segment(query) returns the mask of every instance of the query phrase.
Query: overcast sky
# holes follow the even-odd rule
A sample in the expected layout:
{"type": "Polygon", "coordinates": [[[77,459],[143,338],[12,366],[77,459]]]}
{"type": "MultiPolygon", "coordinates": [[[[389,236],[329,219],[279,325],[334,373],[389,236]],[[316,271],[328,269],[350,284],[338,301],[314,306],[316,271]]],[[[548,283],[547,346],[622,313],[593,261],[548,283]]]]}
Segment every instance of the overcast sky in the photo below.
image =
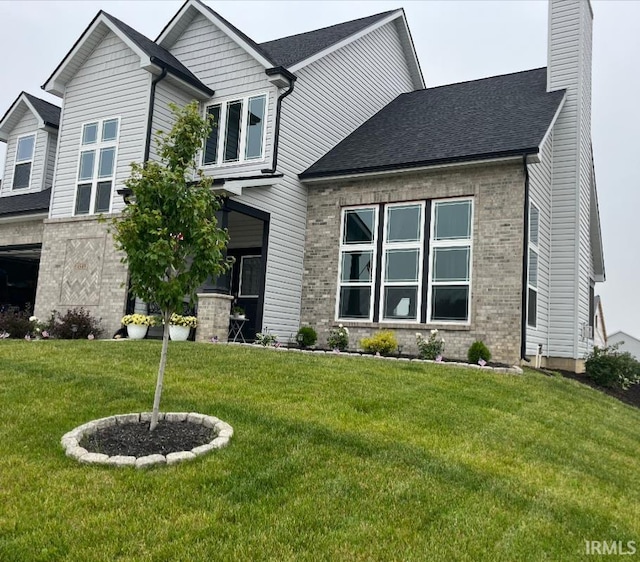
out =
{"type": "MultiPolygon", "coordinates": [[[[546,66],[547,4],[545,0],[493,1],[313,1],[219,1],[207,0],[208,4],[257,42],[261,42],[314,29],[403,6],[428,87],[546,66]]],[[[593,142],[604,246],[607,282],[595,287],[603,299],[605,322],[609,334],[622,330],[640,339],[640,188],[635,165],[640,159],[640,73],[635,70],[640,59],[640,1],[597,0],[592,2],[594,15],[593,109],[593,142]]],[[[22,90],[58,103],[40,88],[99,10],[103,8],[153,40],[183,3],[179,1],[102,1],[48,2],[0,0],[0,35],[4,52],[0,60],[0,116],[22,90]]],[[[4,169],[4,144],[0,142],[0,170],[4,169]]]]}

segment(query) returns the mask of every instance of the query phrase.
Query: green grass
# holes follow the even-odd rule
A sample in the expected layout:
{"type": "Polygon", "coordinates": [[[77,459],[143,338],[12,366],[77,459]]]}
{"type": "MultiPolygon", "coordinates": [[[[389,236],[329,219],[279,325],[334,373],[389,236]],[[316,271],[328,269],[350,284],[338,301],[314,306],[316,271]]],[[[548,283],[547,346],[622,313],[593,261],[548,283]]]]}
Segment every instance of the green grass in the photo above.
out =
{"type": "Polygon", "coordinates": [[[217,416],[233,425],[236,433],[229,447],[189,463],[143,471],[81,465],[65,457],[58,441],[66,431],[97,417],[150,409],[160,348],[158,342],[0,342],[0,561],[206,560],[577,560],[585,558],[585,540],[640,541],[640,411],[572,381],[527,372],[524,376],[504,375],[433,365],[280,352],[251,348],[172,342],[161,410],[194,411],[217,416]]]}

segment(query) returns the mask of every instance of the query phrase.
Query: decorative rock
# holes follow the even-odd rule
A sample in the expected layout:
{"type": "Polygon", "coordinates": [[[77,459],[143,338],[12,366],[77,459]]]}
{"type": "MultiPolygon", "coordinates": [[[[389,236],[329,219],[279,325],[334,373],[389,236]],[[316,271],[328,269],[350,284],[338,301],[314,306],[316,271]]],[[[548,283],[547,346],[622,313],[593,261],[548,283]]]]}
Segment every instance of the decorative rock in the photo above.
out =
{"type": "Polygon", "coordinates": [[[64,449],[71,449],[79,446],[78,440],[76,438],[70,437],[63,437],[61,441],[61,444],[64,449]]]}
{"type": "Polygon", "coordinates": [[[135,462],[135,468],[140,469],[147,468],[157,464],[166,464],[166,457],[163,455],[157,454],[141,457],[137,458],[135,462]]]}
{"type": "Polygon", "coordinates": [[[168,465],[172,465],[184,461],[188,460],[192,460],[196,458],[196,456],[193,452],[189,451],[183,451],[177,452],[170,453],[166,455],[166,461],[168,465]]]}
{"type": "Polygon", "coordinates": [[[88,464],[103,464],[109,460],[109,456],[104,454],[98,453],[92,453],[88,452],[80,457],[79,460],[80,462],[88,464]]]}
{"type": "Polygon", "coordinates": [[[196,413],[188,413],[186,421],[193,424],[202,424],[205,418],[206,417],[202,414],[196,413]]]}
{"type": "Polygon", "coordinates": [[[88,451],[81,447],[77,446],[75,447],[67,448],[66,450],[66,454],[67,456],[75,459],[78,460],[83,456],[89,453],[88,452],[88,451]]]}
{"type": "Polygon", "coordinates": [[[229,437],[217,437],[209,444],[211,444],[213,448],[223,448],[227,446],[229,442],[229,437]]]}
{"type": "Polygon", "coordinates": [[[171,412],[165,414],[165,420],[169,422],[182,422],[186,421],[187,417],[188,414],[183,412],[181,413],[171,412]]]}
{"type": "Polygon", "coordinates": [[[190,451],[195,455],[198,456],[203,455],[208,453],[216,448],[210,443],[203,445],[194,448],[190,451]]]}
{"type": "Polygon", "coordinates": [[[233,430],[231,429],[223,429],[218,432],[217,437],[222,438],[222,437],[231,438],[233,435],[233,430]]]}
{"type": "Polygon", "coordinates": [[[204,427],[211,428],[215,428],[215,426],[220,420],[217,418],[213,416],[204,416],[202,424],[204,427]]]}
{"type": "Polygon", "coordinates": [[[120,467],[131,466],[135,466],[137,460],[135,456],[129,456],[118,455],[107,458],[106,464],[120,467]]]}
{"type": "Polygon", "coordinates": [[[117,424],[138,423],[140,420],[140,413],[132,413],[130,414],[124,414],[115,416],[116,422],[117,424]]]}
{"type": "MultiPolygon", "coordinates": [[[[149,423],[151,420],[152,416],[152,412],[145,412],[140,414],[140,422],[145,422],[149,423]]],[[[158,412],[158,421],[164,420],[166,415],[162,412],[158,412]]]]}
{"type": "Polygon", "coordinates": [[[116,424],[116,417],[114,416],[109,416],[111,417],[102,418],[94,421],[93,423],[97,431],[98,428],[99,429],[103,428],[110,427],[116,424]]]}

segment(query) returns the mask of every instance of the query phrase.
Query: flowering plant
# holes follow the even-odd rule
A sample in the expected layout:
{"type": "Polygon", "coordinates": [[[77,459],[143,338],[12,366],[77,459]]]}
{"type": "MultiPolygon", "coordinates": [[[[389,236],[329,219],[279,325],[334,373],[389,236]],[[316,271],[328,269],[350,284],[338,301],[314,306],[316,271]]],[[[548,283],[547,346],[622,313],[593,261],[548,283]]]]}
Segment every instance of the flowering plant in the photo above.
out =
{"type": "Polygon", "coordinates": [[[121,323],[126,326],[128,325],[151,326],[155,325],[155,317],[141,314],[129,314],[131,315],[126,315],[121,319],[121,323]]]}
{"type": "Polygon", "coordinates": [[[337,328],[330,329],[329,334],[327,341],[329,347],[335,350],[344,351],[348,348],[349,342],[349,332],[348,328],[344,327],[343,324],[339,324],[337,328]]]}
{"type": "Polygon", "coordinates": [[[422,359],[437,360],[439,356],[441,361],[444,352],[445,340],[437,335],[439,330],[435,329],[431,330],[429,338],[425,339],[421,333],[416,333],[416,341],[420,356],[422,359]]]}
{"type": "Polygon", "coordinates": [[[197,317],[193,316],[184,316],[173,313],[170,319],[170,324],[175,325],[181,326],[185,327],[196,328],[197,324],[197,317]]]}
{"type": "Polygon", "coordinates": [[[277,338],[278,338],[277,334],[271,334],[266,327],[264,332],[256,333],[255,343],[261,345],[265,347],[272,346],[278,346],[277,338]]]}

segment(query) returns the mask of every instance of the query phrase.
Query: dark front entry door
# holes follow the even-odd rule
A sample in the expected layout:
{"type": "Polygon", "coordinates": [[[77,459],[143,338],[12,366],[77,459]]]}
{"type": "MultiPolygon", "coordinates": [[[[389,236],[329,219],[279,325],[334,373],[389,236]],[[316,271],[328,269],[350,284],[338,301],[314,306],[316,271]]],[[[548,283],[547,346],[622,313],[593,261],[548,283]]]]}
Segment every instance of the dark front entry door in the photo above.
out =
{"type": "Polygon", "coordinates": [[[245,340],[254,340],[256,332],[259,327],[256,323],[258,316],[258,306],[262,284],[263,268],[261,251],[259,247],[249,249],[236,249],[228,251],[228,255],[234,257],[235,261],[232,272],[231,285],[231,292],[235,299],[235,306],[243,307],[247,320],[241,329],[245,340]]]}

